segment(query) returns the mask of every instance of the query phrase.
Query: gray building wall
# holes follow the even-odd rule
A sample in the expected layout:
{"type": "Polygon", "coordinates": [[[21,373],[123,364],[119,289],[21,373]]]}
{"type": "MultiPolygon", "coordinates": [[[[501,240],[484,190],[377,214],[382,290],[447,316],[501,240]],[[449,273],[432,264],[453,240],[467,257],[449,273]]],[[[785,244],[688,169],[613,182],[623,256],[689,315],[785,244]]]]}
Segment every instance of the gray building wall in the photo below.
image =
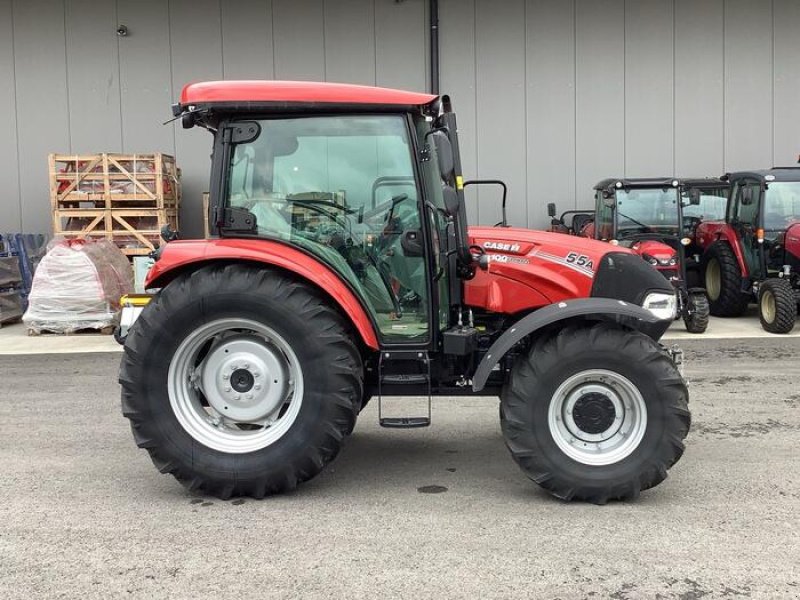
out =
{"type": "MultiPolygon", "coordinates": [[[[589,205],[593,183],[606,176],[715,175],[730,170],[795,163],[800,148],[800,34],[800,2],[793,0],[440,0],[441,92],[451,94],[458,112],[465,176],[500,177],[510,185],[509,215],[512,225],[544,226],[546,202],[555,200],[562,209],[589,205]]],[[[192,235],[201,232],[200,197],[208,182],[210,136],[203,131],[161,125],[185,82],[207,79],[262,78],[342,81],[423,90],[428,84],[427,0],[0,0],[0,230],[48,231],[50,227],[46,154],[50,152],[165,152],[176,155],[184,175],[183,231],[192,235]],[[115,35],[118,22],[129,27],[127,38],[115,35]]],[[[476,222],[493,223],[499,219],[498,195],[488,190],[469,194],[469,211],[476,222]]]]}

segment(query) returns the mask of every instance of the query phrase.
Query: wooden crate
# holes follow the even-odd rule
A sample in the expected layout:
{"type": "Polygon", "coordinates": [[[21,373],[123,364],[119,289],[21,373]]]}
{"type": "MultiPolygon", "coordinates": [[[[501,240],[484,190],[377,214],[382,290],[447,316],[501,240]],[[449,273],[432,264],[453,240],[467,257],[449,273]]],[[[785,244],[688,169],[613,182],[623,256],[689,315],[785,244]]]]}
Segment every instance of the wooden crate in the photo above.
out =
{"type": "Polygon", "coordinates": [[[177,231],[181,191],[180,182],[180,171],[175,165],[174,157],[164,154],[131,154],[61,155],[52,153],[49,157],[51,202],[54,235],[70,238],[104,237],[116,243],[126,255],[145,255],[158,246],[160,228],[167,224],[177,231]]]}
{"type": "Polygon", "coordinates": [[[146,154],[115,154],[104,153],[89,155],[50,154],[49,160],[51,204],[53,208],[157,208],[176,208],[180,200],[180,172],[172,156],[160,153],[146,154]]]}

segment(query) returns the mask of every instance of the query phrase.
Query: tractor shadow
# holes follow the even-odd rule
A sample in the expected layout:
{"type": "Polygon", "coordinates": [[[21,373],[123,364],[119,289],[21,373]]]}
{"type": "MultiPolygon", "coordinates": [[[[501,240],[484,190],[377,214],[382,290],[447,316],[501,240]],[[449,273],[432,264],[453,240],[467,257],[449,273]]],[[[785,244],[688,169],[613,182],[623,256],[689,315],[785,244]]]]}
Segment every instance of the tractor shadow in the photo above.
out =
{"type": "Polygon", "coordinates": [[[408,492],[433,493],[477,493],[504,496],[511,494],[523,496],[528,500],[547,499],[551,498],[523,475],[513,461],[504,444],[502,436],[495,427],[462,429],[455,431],[444,424],[429,429],[405,430],[382,430],[372,427],[357,429],[345,445],[337,459],[319,476],[296,491],[300,496],[306,492],[348,497],[385,496],[408,492]]]}

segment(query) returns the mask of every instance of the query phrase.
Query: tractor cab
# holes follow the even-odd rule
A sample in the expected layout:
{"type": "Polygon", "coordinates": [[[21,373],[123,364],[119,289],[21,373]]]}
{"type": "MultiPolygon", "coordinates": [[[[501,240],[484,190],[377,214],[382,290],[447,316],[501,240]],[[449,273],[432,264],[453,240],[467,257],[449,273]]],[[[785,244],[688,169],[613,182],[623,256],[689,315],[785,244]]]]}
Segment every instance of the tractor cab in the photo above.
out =
{"type": "Polygon", "coordinates": [[[704,222],[697,227],[696,243],[703,256],[703,271],[711,302],[712,313],[721,316],[737,316],[743,313],[752,298],[758,300],[762,324],[767,331],[785,333],[793,328],[800,282],[797,271],[800,266],[800,168],[786,167],[766,170],[731,173],[725,176],[730,186],[726,212],[721,220],[704,222]]]}

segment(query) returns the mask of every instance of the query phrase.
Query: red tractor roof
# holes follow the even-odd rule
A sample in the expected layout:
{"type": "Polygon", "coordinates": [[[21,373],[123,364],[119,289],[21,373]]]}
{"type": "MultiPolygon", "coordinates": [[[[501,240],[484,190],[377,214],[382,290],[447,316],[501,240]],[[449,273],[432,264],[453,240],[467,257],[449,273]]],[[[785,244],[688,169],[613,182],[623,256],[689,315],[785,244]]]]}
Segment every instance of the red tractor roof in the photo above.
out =
{"type": "Polygon", "coordinates": [[[365,105],[400,106],[424,106],[434,101],[438,96],[428,94],[391,89],[357,85],[319,82],[242,80],[244,81],[214,81],[189,84],[183,88],[180,101],[180,106],[219,104],[263,103],[298,104],[365,105]]]}

